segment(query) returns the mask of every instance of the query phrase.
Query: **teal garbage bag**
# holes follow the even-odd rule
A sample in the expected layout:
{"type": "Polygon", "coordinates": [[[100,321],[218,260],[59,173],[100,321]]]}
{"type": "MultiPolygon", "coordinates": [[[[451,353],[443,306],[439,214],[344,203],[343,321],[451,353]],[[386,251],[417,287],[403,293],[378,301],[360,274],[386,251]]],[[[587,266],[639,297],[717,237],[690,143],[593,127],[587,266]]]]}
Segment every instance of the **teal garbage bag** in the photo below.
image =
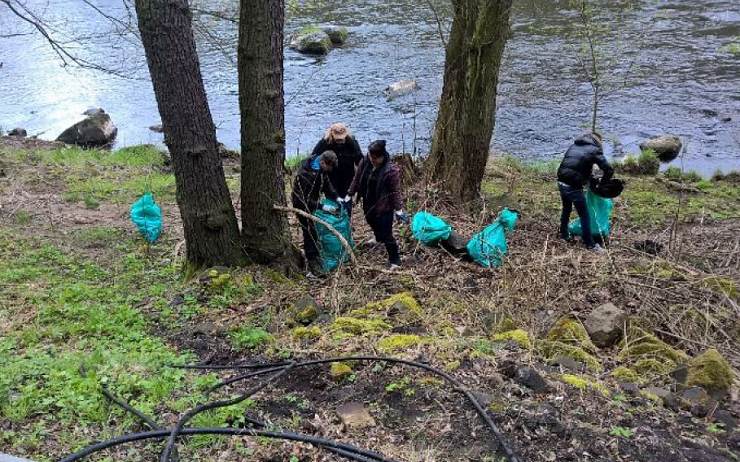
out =
{"type": "Polygon", "coordinates": [[[155,242],[161,234],[162,226],[162,215],[160,207],[156,203],[151,193],[146,193],[131,206],[130,213],[130,218],[144,238],[150,243],[155,242]]]}
{"type": "MultiPolygon", "coordinates": [[[[610,219],[613,207],[613,200],[599,196],[589,190],[586,194],[586,201],[590,219],[591,234],[594,236],[608,236],[610,232],[610,219]]],[[[570,223],[568,228],[571,235],[582,236],[582,231],[580,218],[577,218],[570,223]]]]}
{"type": "Polygon", "coordinates": [[[508,250],[506,238],[506,234],[514,229],[518,218],[518,214],[505,208],[501,212],[493,223],[489,225],[482,231],[473,236],[467,245],[467,251],[471,258],[480,265],[488,268],[500,266],[508,250]]]}
{"type": "MultiPolygon", "coordinates": [[[[349,261],[349,255],[339,239],[325,226],[319,223],[315,223],[316,232],[318,237],[318,245],[322,267],[326,271],[333,271],[341,264],[349,261]]],[[[323,200],[322,205],[327,204],[337,208],[338,214],[329,213],[319,209],[312,214],[322,220],[337,230],[347,241],[351,247],[355,247],[352,239],[350,218],[346,210],[334,201],[328,200],[323,200]]]]}
{"type": "Polygon", "coordinates": [[[452,227],[442,219],[432,214],[423,211],[415,214],[411,223],[411,230],[414,237],[425,245],[435,245],[444,240],[448,239],[452,231],[452,227]]]}

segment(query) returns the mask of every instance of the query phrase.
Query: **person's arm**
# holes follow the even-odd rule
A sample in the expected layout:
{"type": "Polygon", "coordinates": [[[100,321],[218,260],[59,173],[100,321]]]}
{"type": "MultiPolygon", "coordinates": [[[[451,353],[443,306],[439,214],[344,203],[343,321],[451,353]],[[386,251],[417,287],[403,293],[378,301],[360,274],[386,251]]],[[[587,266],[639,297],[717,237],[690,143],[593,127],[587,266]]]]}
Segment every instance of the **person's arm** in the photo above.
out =
{"type": "Polygon", "coordinates": [[[358,193],[362,177],[366,164],[367,160],[363,158],[356,169],[355,173],[348,192],[348,196],[352,199],[358,193]]]}
{"type": "Polygon", "coordinates": [[[352,138],[353,146],[354,150],[353,157],[353,161],[356,168],[359,164],[360,164],[363,159],[363,156],[362,151],[358,142],[355,138],[352,138]]]}
{"type": "Polygon", "coordinates": [[[613,168],[606,159],[603,153],[602,149],[599,148],[595,155],[595,161],[599,168],[602,170],[603,174],[602,181],[608,181],[613,176],[614,170],[613,168]]]}
{"type": "Polygon", "coordinates": [[[327,146],[326,142],[322,137],[317,144],[315,146],[311,154],[311,158],[320,155],[325,151],[327,146]]]}
{"type": "Polygon", "coordinates": [[[393,165],[387,175],[387,194],[395,212],[403,210],[403,204],[401,192],[400,171],[397,166],[393,165]]]}

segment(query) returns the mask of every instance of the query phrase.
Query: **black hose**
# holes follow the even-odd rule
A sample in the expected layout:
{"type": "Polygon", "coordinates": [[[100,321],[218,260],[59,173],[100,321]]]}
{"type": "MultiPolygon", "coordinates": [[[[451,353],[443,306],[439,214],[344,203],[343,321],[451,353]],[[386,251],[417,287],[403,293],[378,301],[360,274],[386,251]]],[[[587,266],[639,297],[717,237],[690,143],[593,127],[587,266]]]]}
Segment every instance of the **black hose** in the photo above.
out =
{"type": "MultiPolygon", "coordinates": [[[[217,428],[185,428],[180,431],[180,435],[214,435],[237,436],[253,436],[287,440],[307,443],[320,448],[330,448],[341,451],[337,453],[348,459],[363,462],[373,461],[378,462],[397,462],[370,451],[347,444],[316,437],[290,432],[281,432],[253,429],[217,428]]],[[[165,429],[130,434],[121,436],[91,445],[58,461],[61,462],[75,462],[99,451],[124,444],[149,439],[163,439],[168,437],[171,432],[165,429]]]]}
{"type": "MultiPolygon", "coordinates": [[[[386,357],[360,356],[350,356],[346,357],[312,360],[295,363],[290,367],[297,368],[336,362],[353,361],[378,361],[401,364],[426,370],[442,377],[449,383],[453,385],[455,390],[463,394],[473,406],[478,414],[487,424],[498,441],[509,462],[520,462],[516,455],[506,442],[503,435],[486,411],[471,392],[466,389],[460,382],[445,372],[423,363],[402,359],[386,357]]],[[[257,376],[271,372],[279,363],[274,364],[246,365],[239,365],[231,369],[263,369],[229,379],[214,386],[213,389],[244,379],[257,376]]],[[[228,366],[216,365],[220,370],[228,369],[228,366]]]]}
{"type": "Polygon", "coordinates": [[[102,386],[102,392],[105,397],[122,408],[126,411],[129,412],[137,417],[153,430],[161,429],[162,427],[155,422],[152,418],[146,415],[133,407],[126,402],[112,394],[106,386],[102,386]]]}
{"type": "Polygon", "coordinates": [[[196,415],[205,411],[237,404],[247,399],[251,396],[257,393],[269,385],[275,380],[289,371],[295,364],[289,363],[268,379],[235,398],[207,403],[199,406],[189,411],[180,418],[171,432],[164,450],[161,455],[160,462],[170,462],[170,456],[176,443],[176,438],[186,423],[196,415]]]}

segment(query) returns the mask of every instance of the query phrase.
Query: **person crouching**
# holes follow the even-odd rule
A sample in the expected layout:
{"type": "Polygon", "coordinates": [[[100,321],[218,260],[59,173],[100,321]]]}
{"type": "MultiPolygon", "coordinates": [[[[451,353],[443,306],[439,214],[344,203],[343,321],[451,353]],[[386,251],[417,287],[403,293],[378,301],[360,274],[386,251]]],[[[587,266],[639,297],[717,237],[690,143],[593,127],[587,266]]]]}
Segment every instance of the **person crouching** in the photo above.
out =
{"type": "Polygon", "coordinates": [[[391,270],[399,268],[401,263],[398,245],[393,235],[393,227],[394,217],[400,221],[408,223],[408,219],[403,209],[400,185],[400,170],[390,159],[385,140],[378,140],[371,143],[368,148],[368,154],[359,165],[345,200],[350,204],[356,194],[361,199],[365,217],[368,224],[372,229],[376,241],[385,245],[388,255],[388,265],[391,270]]]}
{"type": "MultiPolygon", "coordinates": [[[[325,151],[319,156],[314,156],[303,161],[293,183],[293,190],[291,196],[293,207],[311,214],[320,208],[329,213],[336,213],[338,208],[328,205],[321,205],[320,200],[321,192],[328,199],[337,201],[337,195],[328,176],[338,163],[336,154],[332,151],[325,151]]],[[[318,238],[313,222],[307,218],[298,215],[299,221],[303,236],[304,250],[309,272],[316,276],[324,273],[319,259],[318,238]]]]}

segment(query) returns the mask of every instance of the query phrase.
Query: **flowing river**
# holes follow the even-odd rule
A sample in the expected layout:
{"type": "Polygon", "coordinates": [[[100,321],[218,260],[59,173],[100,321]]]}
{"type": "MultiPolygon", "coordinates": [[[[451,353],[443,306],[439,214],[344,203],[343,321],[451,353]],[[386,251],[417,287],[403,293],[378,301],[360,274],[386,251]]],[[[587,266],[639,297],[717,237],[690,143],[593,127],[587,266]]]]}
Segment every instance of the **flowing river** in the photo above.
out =
{"type": "MultiPolygon", "coordinates": [[[[740,9],[734,0],[613,1],[597,0],[601,30],[597,42],[604,55],[598,59],[606,82],[615,88],[602,102],[598,125],[608,138],[608,154],[618,157],[638,150],[639,141],[664,132],[681,136],[685,146],[682,157],[673,162],[709,176],[714,170],[740,170],[740,9]]],[[[306,24],[330,24],[346,26],[350,33],[348,43],[317,60],[286,49],[285,60],[287,155],[309,152],[330,122],[343,121],[351,127],[364,147],[374,138],[387,138],[391,151],[424,153],[428,150],[442,84],[444,50],[435,13],[421,0],[305,0],[292,2],[286,25],[286,36],[306,24]],[[388,84],[403,79],[416,79],[420,89],[414,93],[388,102],[382,92],[388,84]]],[[[125,24],[136,24],[122,0],[24,0],[25,5],[50,24],[50,29],[72,54],[114,73],[63,65],[44,38],[0,4],[0,125],[5,130],[20,126],[44,139],[53,139],[90,107],[104,107],[120,130],[116,146],[162,142],[162,135],[148,130],[159,118],[141,46],[125,24]]],[[[531,159],[556,159],[590,122],[591,88],[583,73],[580,57],[582,41],[575,35],[580,19],[565,1],[515,0],[512,28],[501,73],[493,150],[531,159]]],[[[238,88],[235,62],[236,24],[196,12],[196,30],[202,69],[219,139],[229,147],[239,148],[238,88]]],[[[226,15],[233,14],[238,1],[203,1],[196,8],[217,9],[226,15]]],[[[442,0],[434,0],[443,30],[449,27],[449,19],[442,0]]]]}

